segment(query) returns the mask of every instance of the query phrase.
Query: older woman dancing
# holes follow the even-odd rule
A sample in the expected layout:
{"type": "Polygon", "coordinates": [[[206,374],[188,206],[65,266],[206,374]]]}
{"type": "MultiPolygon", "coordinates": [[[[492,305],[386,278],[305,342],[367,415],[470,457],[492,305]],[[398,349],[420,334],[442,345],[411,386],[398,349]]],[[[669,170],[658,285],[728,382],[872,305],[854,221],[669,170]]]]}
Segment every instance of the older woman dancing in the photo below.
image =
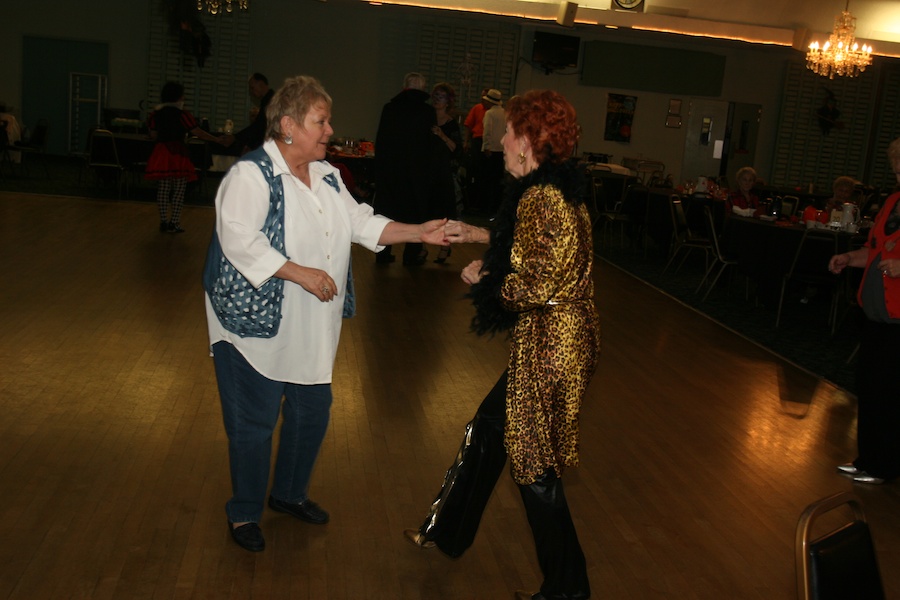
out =
{"type": "MultiPolygon", "coordinates": [[[[861,335],[857,371],[858,403],[857,437],[858,455],[854,461],[837,466],[838,473],[850,477],[857,483],[878,485],[896,479],[900,474],[900,436],[896,433],[900,422],[900,407],[896,383],[896,350],[900,341],[900,191],[889,196],[873,222],[865,246],[830,258],[829,269],[837,275],[849,266],[864,269],[857,297],[860,306],[866,317],[861,335]]],[[[889,145],[888,156],[897,181],[900,185],[900,137],[889,145]]]]}
{"type": "Polygon", "coordinates": [[[555,91],[534,91],[509,99],[503,143],[505,168],[515,178],[506,193],[492,232],[457,221],[446,225],[451,242],[489,242],[484,259],[469,264],[462,273],[477,309],[472,328],[480,334],[511,330],[511,350],[508,367],[468,425],[463,444],[422,527],[404,532],[408,539],[421,548],[437,547],[451,556],[458,556],[472,543],[483,510],[508,455],[514,481],[518,484],[532,532],[544,580],[538,593],[516,592],[518,598],[582,599],[590,596],[585,559],[571,518],[560,477],[566,467],[578,465],[578,417],[584,392],[595,370],[600,350],[600,328],[594,304],[591,220],[583,200],[581,178],[571,158],[579,133],[575,109],[555,91]]]}
{"type": "Polygon", "coordinates": [[[445,219],[417,225],[402,224],[374,214],[370,206],[356,202],[341,181],[338,170],[323,160],[331,134],[331,98],[315,78],[302,76],[287,79],[267,107],[267,139],[263,146],[245,155],[225,176],[216,196],[216,225],[204,275],[208,328],[229,448],[233,497],[225,504],[230,533],[236,543],[248,551],[262,551],[266,545],[259,525],[269,477],[273,430],[281,412],[283,420],[269,508],[311,523],[325,524],[330,515],[308,497],[308,487],[316,458],[326,431],[332,399],[331,378],[344,313],[351,308],[348,277],[351,242],[378,252],[385,244],[421,242],[443,245],[445,219]]]}

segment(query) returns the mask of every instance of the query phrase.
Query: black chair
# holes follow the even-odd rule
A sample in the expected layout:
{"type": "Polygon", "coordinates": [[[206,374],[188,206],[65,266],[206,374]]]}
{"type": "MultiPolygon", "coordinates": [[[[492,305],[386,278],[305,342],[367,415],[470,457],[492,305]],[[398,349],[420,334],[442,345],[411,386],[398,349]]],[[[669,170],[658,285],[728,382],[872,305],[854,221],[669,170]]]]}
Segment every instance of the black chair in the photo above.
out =
{"type": "Polygon", "coordinates": [[[874,545],[861,502],[853,493],[840,492],[809,505],[802,514],[797,525],[795,539],[795,557],[798,599],[803,600],[884,600],[885,596],[874,545]],[[813,528],[817,520],[824,515],[842,507],[849,508],[852,518],[839,527],[815,538],[813,528]]]}
{"type": "Polygon", "coordinates": [[[10,145],[6,123],[0,120],[0,176],[4,175],[3,174],[4,165],[8,165],[12,174],[13,170],[14,170],[12,157],[9,151],[15,148],[10,145]]]}
{"type": "Polygon", "coordinates": [[[635,172],[640,183],[649,187],[652,179],[664,179],[665,169],[664,163],[658,161],[644,160],[640,160],[635,167],[635,172]]]}
{"type": "Polygon", "coordinates": [[[115,180],[119,197],[122,197],[123,186],[127,197],[128,192],[128,180],[126,170],[120,160],[114,135],[111,131],[102,129],[94,129],[90,134],[88,148],[88,159],[87,168],[94,173],[96,181],[115,180]]]}
{"type": "Polygon", "coordinates": [[[720,245],[717,229],[713,212],[709,206],[704,206],[703,210],[705,214],[708,229],[709,237],[712,243],[712,255],[713,261],[708,268],[695,293],[699,293],[707,281],[709,281],[709,285],[701,300],[705,301],[712,290],[726,269],[730,266],[737,266],[739,262],[736,256],[726,255],[720,245]],[[712,279],[709,278],[717,267],[719,267],[712,279]]]}
{"type": "Polygon", "coordinates": [[[210,150],[208,142],[197,138],[192,137],[187,140],[188,151],[190,159],[194,167],[198,177],[197,186],[198,195],[202,197],[204,183],[207,174],[212,163],[210,150]]]}
{"type": "Polygon", "coordinates": [[[621,196],[617,198],[611,190],[606,190],[601,186],[598,190],[600,196],[598,201],[599,217],[601,224],[601,236],[604,242],[608,244],[613,233],[613,229],[618,225],[621,245],[625,247],[625,224],[631,220],[630,216],[623,211],[628,190],[624,189],[621,196]]]}
{"type": "MultiPolygon", "coordinates": [[[[597,223],[601,219],[603,211],[602,205],[604,201],[603,179],[597,174],[595,174],[594,169],[588,169],[588,175],[590,183],[590,190],[588,207],[591,218],[592,226],[596,227],[597,223]]],[[[604,171],[609,172],[609,168],[604,171]]]]}
{"type": "MultiPolygon", "coordinates": [[[[833,334],[836,330],[838,322],[838,314],[841,303],[841,297],[845,290],[845,283],[841,276],[831,273],[828,269],[828,264],[831,257],[841,253],[841,234],[835,231],[819,229],[807,229],[800,240],[789,269],[783,276],[777,311],[775,327],[779,328],[786,291],[791,283],[798,283],[829,291],[831,295],[831,303],[828,315],[828,324],[833,334]]],[[[849,237],[845,237],[845,245],[849,242],[849,237]]]]}
{"type": "Polygon", "coordinates": [[[49,126],[46,119],[39,120],[30,137],[26,142],[19,142],[15,144],[15,149],[21,153],[21,164],[23,172],[27,170],[27,165],[30,160],[29,156],[35,156],[40,161],[44,171],[45,177],[49,179],[50,176],[45,154],[49,126]]]}
{"type": "Polygon", "coordinates": [[[782,203],[781,216],[789,218],[796,214],[798,210],[800,202],[799,197],[795,196],[787,195],[782,198],[782,203]]]}
{"type": "Polygon", "coordinates": [[[669,196],[670,213],[673,225],[673,231],[672,248],[669,259],[662,272],[665,273],[674,262],[678,256],[682,255],[675,272],[678,272],[691,252],[695,250],[702,250],[704,254],[705,266],[704,272],[709,269],[709,257],[712,251],[712,240],[708,237],[697,233],[689,227],[680,197],[676,193],[669,196]]]}

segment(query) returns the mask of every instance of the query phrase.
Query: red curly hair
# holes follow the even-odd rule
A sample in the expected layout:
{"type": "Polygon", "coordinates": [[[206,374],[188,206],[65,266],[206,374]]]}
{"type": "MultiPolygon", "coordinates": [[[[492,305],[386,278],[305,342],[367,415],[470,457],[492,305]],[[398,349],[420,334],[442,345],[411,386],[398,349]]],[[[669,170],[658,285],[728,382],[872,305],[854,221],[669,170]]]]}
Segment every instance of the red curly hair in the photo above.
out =
{"type": "Polygon", "coordinates": [[[572,156],[580,136],[580,129],[574,107],[560,94],[552,90],[532,90],[522,95],[511,97],[506,106],[506,117],[516,134],[521,137],[526,137],[530,140],[534,159],[540,164],[547,162],[560,164],[572,156]]]}

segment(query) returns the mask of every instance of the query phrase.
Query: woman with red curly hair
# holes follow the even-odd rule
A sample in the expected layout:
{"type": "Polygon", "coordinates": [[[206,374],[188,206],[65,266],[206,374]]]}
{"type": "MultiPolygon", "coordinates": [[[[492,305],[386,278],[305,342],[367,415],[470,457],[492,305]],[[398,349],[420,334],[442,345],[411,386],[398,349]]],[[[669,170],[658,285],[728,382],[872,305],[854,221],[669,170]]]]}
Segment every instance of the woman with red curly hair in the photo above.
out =
{"type": "Polygon", "coordinates": [[[591,596],[585,561],[568,508],[560,478],[566,467],[578,465],[578,417],[583,396],[596,367],[600,349],[600,327],[594,304],[592,224],[584,202],[582,178],[572,158],[579,134],[575,110],[563,96],[553,91],[532,91],[508,101],[506,132],[503,138],[505,168],[512,176],[492,231],[455,221],[445,227],[450,241],[490,243],[483,260],[474,261],[463,270],[462,279],[471,285],[470,295],[477,310],[471,328],[478,334],[509,332],[512,343],[508,367],[467,426],[463,443],[421,528],[405,531],[406,538],[421,548],[437,547],[450,556],[459,556],[472,543],[484,508],[507,458],[523,499],[544,580],[538,593],[516,592],[517,598],[546,599],[582,599],[591,596]]]}

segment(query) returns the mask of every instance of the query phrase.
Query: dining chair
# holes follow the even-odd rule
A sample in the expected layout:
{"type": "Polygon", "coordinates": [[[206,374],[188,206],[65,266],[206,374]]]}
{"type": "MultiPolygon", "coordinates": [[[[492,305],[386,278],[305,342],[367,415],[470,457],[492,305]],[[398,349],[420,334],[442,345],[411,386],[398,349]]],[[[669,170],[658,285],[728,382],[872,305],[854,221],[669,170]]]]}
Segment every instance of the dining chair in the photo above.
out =
{"type": "Polygon", "coordinates": [[[31,135],[27,141],[20,141],[15,144],[15,149],[21,153],[21,165],[23,172],[27,172],[28,157],[33,155],[41,163],[46,178],[49,179],[50,175],[45,155],[49,125],[47,119],[40,119],[36,125],[31,135]]]}
{"type": "Polygon", "coordinates": [[[799,206],[799,197],[788,195],[782,196],[782,205],[781,216],[789,218],[796,214],[799,206]]]}
{"type": "Polygon", "coordinates": [[[835,275],[828,270],[828,264],[831,257],[840,253],[842,239],[849,244],[849,237],[841,238],[842,233],[825,229],[807,229],[803,233],[788,270],[783,276],[776,317],[775,328],[780,326],[785,296],[789,286],[796,283],[821,289],[827,289],[830,293],[830,305],[827,322],[833,335],[837,328],[839,308],[841,304],[840,299],[844,292],[845,284],[843,277],[848,270],[840,275],[835,275]]]}
{"type": "Polygon", "coordinates": [[[604,243],[609,244],[614,233],[613,230],[617,225],[619,230],[620,244],[623,248],[626,245],[625,240],[625,225],[631,220],[629,215],[623,213],[627,191],[622,198],[617,200],[606,196],[605,201],[606,206],[602,207],[600,211],[601,231],[601,237],[604,243]]]}
{"type": "Polygon", "coordinates": [[[211,164],[210,151],[209,146],[207,142],[198,138],[190,137],[187,142],[188,150],[190,159],[198,176],[197,189],[198,196],[202,197],[205,179],[211,164]]]}
{"type": "Polygon", "coordinates": [[[721,247],[713,212],[709,206],[704,206],[703,211],[706,217],[707,229],[711,241],[712,251],[712,262],[706,272],[695,292],[699,293],[708,280],[709,282],[708,287],[702,298],[704,302],[728,266],[737,266],[739,262],[736,256],[730,255],[726,255],[721,247]],[[713,271],[716,271],[715,275],[710,279],[713,271]]]}
{"type": "Polygon", "coordinates": [[[795,561],[798,600],[883,600],[885,596],[875,548],[861,500],[854,493],[840,492],[810,504],[801,515],[795,531],[795,561]],[[815,538],[814,526],[821,517],[832,529],[815,538]],[[849,518],[840,518],[840,512],[849,513],[849,518]]]}
{"type": "Polygon", "coordinates": [[[0,176],[3,176],[4,165],[8,165],[12,175],[13,169],[13,161],[10,152],[12,147],[9,141],[9,137],[5,122],[0,122],[0,176]]]}
{"type": "Polygon", "coordinates": [[[114,134],[110,130],[100,129],[95,129],[90,133],[88,149],[88,169],[93,171],[97,181],[115,179],[119,197],[122,198],[122,189],[124,186],[126,197],[128,194],[128,180],[125,167],[120,161],[114,134]]]}
{"type": "Polygon", "coordinates": [[[643,185],[649,186],[652,179],[656,178],[664,180],[665,168],[665,164],[659,161],[642,160],[637,163],[635,170],[639,181],[643,185]]]}
{"type": "Polygon", "coordinates": [[[712,240],[707,236],[698,234],[689,227],[685,214],[681,198],[676,193],[669,196],[670,211],[673,227],[672,249],[668,260],[662,272],[666,273],[677,257],[682,255],[674,273],[678,272],[692,251],[697,250],[702,250],[704,254],[704,274],[709,268],[709,260],[712,249],[712,240]]]}
{"type": "Polygon", "coordinates": [[[594,228],[602,217],[604,210],[604,192],[603,179],[600,172],[610,172],[610,169],[601,169],[593,167],[588,170],[588,176],[590,184],[590,192],[589,196],[590,202],[588,206],[592,224],[594,228]]]}

